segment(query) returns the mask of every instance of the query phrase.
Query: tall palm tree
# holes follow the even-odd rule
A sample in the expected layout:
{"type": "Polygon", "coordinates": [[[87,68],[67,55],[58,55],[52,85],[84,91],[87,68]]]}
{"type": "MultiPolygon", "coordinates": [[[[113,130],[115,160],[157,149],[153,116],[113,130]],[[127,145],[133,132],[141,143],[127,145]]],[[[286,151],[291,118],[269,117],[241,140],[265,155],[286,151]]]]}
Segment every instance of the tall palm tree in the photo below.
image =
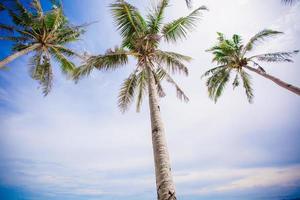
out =
{"type": "Polygon", "coordinates": [[[233,82],[233,88],[234,88],[240,85],[240,80],[241,78],[249,102],[251,102],[253,98],[253,92],[250,80],[250,75],[245,70],[249,70],[258,74],[272,81],[276,84],[300,96],[300,88],[296,87],[268,74],[257,61],[268,62],[292,62],[291,57],[300,51],[297,50],[289,52],[283,52],[267,53],[251,56],[247,56],[247,55],[257,43],[269,37],[278,35],[283,33],[278,31],[268,30],[263,30],[250,39],[248,43],[242,45],[242,38],[238,35],[233,35],[232,39],[226,39],[222,33],[218,33],[218,43],[207,51],[212,52],[213,56],[213,62],[215,62],[219,65],[207,71],[203,76],[208,76],[206,84],[208,88],[209,97],[213,99],[216,102],[221,95],[226,85],[230,80],[230,76],[233,72],[235,75],[233,82]]]}
{"type": "Polygon", "coordinates": [[[187,17],[182,17],[169,23],[163,24],[165,9],[169,4],[169,0],[162,0],[158,3],[157,7],[144,18],[134,6],[122,0],[118,0],[110,6],[117,27],[121,34],[122,40],[121,46],[108,50],[104,55],[92,56],[88,59],[87,63],[79,68],[75,74],[75,79],[89,74],[94,68],[105,71],[115,70],[122,66],[127,65],[129,56],[133,58],[137,61],[134,70],[124,82],[120,90],[118,104],[122,112],[126,111],[136,96],[137,98],[137,109],[139,112],[144,95],[148,93],[151,120],[152,134],[152,139],[155,167],[157,194],[159,200],[172,200],[176,199],[175,188],[172,177],[169,156],[165,136],[163,123],[161,117],[159,103],[159,97],[163,97],[165,93],[160,82],[164,79],[175,86],[178,98],[188,102],[188,98],[173,79],[169,73],[182,73],[188,76],[188,69],[184,63],[190,61],[190,57],[174,52],[164,51],[159,48],[159,44],[163,40],[167,42],[175,42],[186,37],[188,32],[195,27],[195,22],[200,16],[202,10],[206,10],[206,7],[202,6],[192,12],[187,17]]]}
{"type": "Polygon", "coordinates": [[[52,9],[48,11],[44,11],[39,0],[32,0],[31,5],[31,9],[26,8],[19,0],[11,0],[6,3],[1,5],[1,8],[7,11],[12,20],[13,25],[4,24],[0,24],[0,30],[6,30],[5,32],[1,31],[0,40],[4,40],[13,42],[13,53],[9,56],[0,61],[0,69],[10,62],[22,56],[31,52],[35,52],[30,61],[31,68],[30,72],[33,79],[38,80],[42,87],[44,95],[47,95],[51,89],[53,76],[52,71],[51,58],[52,58],[59,63],[63,73],[71,75],[76,66],[68,59],[74,55],[81,56],[70,49],[66,47],[66,45],[79,39],[79,38],[84,31],[82,26],[72,26],[67,19],[62,10],[62,5],[53,1],[53,5],[52,9]]]}

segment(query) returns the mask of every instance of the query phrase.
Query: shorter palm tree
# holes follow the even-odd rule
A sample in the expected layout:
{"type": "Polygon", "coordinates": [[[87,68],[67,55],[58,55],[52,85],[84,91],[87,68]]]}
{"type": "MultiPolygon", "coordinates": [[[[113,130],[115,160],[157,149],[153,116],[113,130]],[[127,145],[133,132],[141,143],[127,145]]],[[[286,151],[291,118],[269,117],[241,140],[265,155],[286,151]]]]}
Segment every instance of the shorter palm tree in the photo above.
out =
{"type": "Polygon", "coordinates": [[[213,62],[216,62],[219,66],[213,68],[207,71],[203,76],[208,77],[206,84],[208,88],[209,97],[216,102],[221,95],[226,85],[230,80],[230,75],[235,72],[235,77],[233,81],[233,88],[234,88],[240,85],[240,80],[241,78],[249,102],[252,102],[253,96],[253,91],[250,80],[250,75],[245,70],[249,70],[258,74],[272,81],[276,84],[300,96],[300,88],[294,86],[266,73],[266,72],[257,61],[270,62],[292,62],[291,57],[300,51],[297,50],[289,52],[283,52],[267,53],[251,56],[246,56],[246,54],[252,50],[254,46],[258,42],[275,35],[282,34],[281,32],[270,30],[263,30],[250,39],[250,41],[245,45],[242,44],[241,36],[237,35],[233,35],[232,39],[226,39],[222,33],[218,33],[218,43],[207,51],[212,53],[214,55],[213,62]]]}
{"type": "Polygon", "coordinates": [[[53,2],[53,8],[45,13],[42,8],[41,4],[39,0],[32,0],[31,5],[32,9],[28,9],[18,0],[13,0],[1,5],[1,9],[7,11],[12,20],[13,25],[4,24],[0,24],[0,30],[7,30],[5,32],[1,31],[0,40],[4,40],[13,42],[13,54],[0,61],[0,69],[13,60],[31,52],[35,52],[30,61],[31,68],[30,72],[33,79],[38,80],[42,87],[44,95],[47,95],[51,89],[53,76],[51,61],[52,58],[59,63],[63,73],[71,75],[76,66],[68,59],[72,56],[76,55],[80,57],[77,53],[66,47],[66,45],[79,39],[79,38],[84,31],[82,26],[72,26],[63,13],[62,6],[63,5],[53,2]]]}

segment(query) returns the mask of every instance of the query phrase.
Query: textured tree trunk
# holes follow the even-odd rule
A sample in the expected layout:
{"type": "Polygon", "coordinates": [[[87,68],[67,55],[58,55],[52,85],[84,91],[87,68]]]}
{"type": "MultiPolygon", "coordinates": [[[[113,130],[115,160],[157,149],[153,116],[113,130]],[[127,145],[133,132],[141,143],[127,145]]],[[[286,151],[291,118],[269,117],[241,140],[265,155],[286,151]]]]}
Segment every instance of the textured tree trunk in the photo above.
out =
{"type": "Polygon", "coordinates": [[[1,61],[0,62],[0,69],[4,67],[5,67],[5,65],[11,62],[17,58],[30,52],[31,51],[32,51],[38,47],[39,47],[39,44],[35,44],[27,48],[17,52],[7,57],[1,61]]]}
{"type": "Polygon", "coordinates": [[[148,80],[149,97],[149,101],[151,120],[152,134],[153,154],[154,152],[155,170],[156,178],[157,196],[158,200],[176,200],[175,189],[172,176],[171,171],[169,156],[167,145],[165,137],[164,128],[161,117],[160,113],[160,109],[158,101],[157,87],[155,81],[154,77],[150,69],[148,69],[149,81],[148,80]]]}
{"type": "Polygon", "coordinates": [[[244,67],[247,68],[247,69],[256,73],[272,81],[278,85],[298,95],[300,95],[300,88],[297,87],[287,83],[279,79],[264,72],[254,68],[247,66],[244,67]]]}

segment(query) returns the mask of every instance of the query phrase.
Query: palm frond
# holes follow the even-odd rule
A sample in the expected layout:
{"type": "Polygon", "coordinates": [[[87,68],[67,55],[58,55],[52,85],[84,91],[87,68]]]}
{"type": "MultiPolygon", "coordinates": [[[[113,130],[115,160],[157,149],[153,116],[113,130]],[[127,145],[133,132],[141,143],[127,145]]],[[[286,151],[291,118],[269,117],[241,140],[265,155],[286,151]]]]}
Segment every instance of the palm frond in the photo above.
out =
{"type": "Polygon", "coordinates": [[[145,23],[141,16],[139,12],[135,7],[128,3],[123,0],[117,0],[116,3],[112,3],[110,6],[113,16],[114,19],[117,26],[118,30],[120,30],[123,38],[130,38],[133,33],[137,33],[145,29],[145,23]]]}
{"type": "Polygon", "coordinates": [[[188,7],[188,8],[192,8],[192,0],[185,0],[186,4],[188,7]]]}
{"type": "Polygon", "coordinates": [[[41,52],[39,52],[34,56],[32,57],[30,65],[31,65],[31,71],[30,69],[31,76],[33,79],[38,81],[42,88],[44,96],[47,96],[51,90],[52,86],[53,76],[52,67],[51,69],[50,59],[45,56],[43,56],[41,52]]]}
{"type": "Polygon", "coordinates": [[[137,112],[140,112],[141,107],[144,95],[146,93],[147,89],[147,80],[148,82],[147,74],[146,70],[143,70],[137,74],[137,88],[138,92],[137,96],[136,107],[137,112]]]}
{"type": "Polygon", "coordinates": [[[179,99],[184,101],[187,102],[189,101],[189,98],[187,96],[179,86],[174,80],[167,72],[167,71],[162,68],[159,68],[156,73],[159,78],[160,76],[160,79],[164,79],[168,82],[170,83],[175,87],[176,91],[177,98],[179,98],[179,99]]]}
{"type": "Polygon", "coordinates": [[[234,89],[240,85],[239,77],[239,73],[237,73],[232,84],[233,85],[233,89],[234,89]]]}
{"type": "Polygon", "coordinates": [[[202,6],[200,7],[189,14],[188,16],[179,18],[180,19],[175,20],[172,22],[168,23],[164,26],[162,30],[163,36],[167,42],[175,42],[179,39],[182,39],[187,37],[187,32],[195,28],[196,26],[195,22],[198,20],[202,13],[200,12],[208,9],[204,6],[202,6]]]}
{"type": "Polygon", "coordinates": [[[130,75],[123,83],[119,93],[118,105],[120,109],[123,113],[128,109],[134,98],[135,92],[137,85],[137,78],[136,71],[131,74],[130,75]]]}
{"type": "Polygon", "coordinates": [[[292,4],[300,0],[282,0],[283,3],[291,5],[292,4]]]}
{"type": "Polygon", "coordinates": [[[241,70],[240,73],[243,83],[243,87],[244,87],[247,98],[250,104],[251,103],[252,103],[254,95],[253,93],[253,89],[252,89],[250,80],[251,78],[249,74],[243,70],[241,70]]]}
{"type": "MultiPolygon", "coordinates": [[[[55,32],[58,28],[62,28],[65,22],[65,24],[67,23],[67,19],[66,18],[63,14],[63,13],[62,9],[58,8],[51,11],[51,12],[46,14],[43,22],[48,30],[51,30],[51,33],[55,32]]],[[[75,32],[77,32],[76,30],[75,32]]]]}
{"type": "Polygon", "coordinates": [[[13,37],[15,36],[2,36],[4,37],[0,36],[0,40],[12,41],[13,42],[19,43],[24,42],[28,40],[28,38],[19,36],[13,37]]]}
{"type": "Polygon", "coordinates": [[[62,72],[70,76],[71,75],[73,75],[73,72],[76,67],[75,64],[66,58],[60,50],[54,47],[52,47],[50,52],[51,54],[60,65],[62,72]]]}
{"type": "Polygon", "coordinates": [[[161,0],[157,7],[154,10],[152,14],[151,12],[148,16],[148,27],[150,28],[150,32],[154,34],[155,34],[159,33],[162,23],[164,12],[165,8],[169,5],[169,0],[161,0]]]}
{"type": "Polygon", "coordinates": [[[286,52],[279,52],[263,54],[254,56],[248,59],[250,59],[255,58],[260,61],[269,62],[293,62],[292,57],[294,55],[300,52],[298,51],[300,50],[294,50],[296,51],[286,52]]]}
{"type": "Polygon", "coordinates": [[[5,8],[8,12],[9,16],[11,17],[13,21],[16,25],[24,27],[24,26],[28,26],[32,25],[33,20],[33,16],[31,12],[25,8],[19,0],[11,0],[13,1],[9,1],[9,6],[6,6],[5,8]]]}
{"type": "Polygon", "coordinates": [[[218,66],[206,71],[201,77],[201,78],[211,75],[209,74],[213,74],[217,71],[222,70],[228,66],[225,65],[220,65],[222,66],[218,66]]]}
{"type": "Polygon", "coordinates": [[[253,37],[250,40],[245,46],[243,50],[243,56],[247,51],[251,51],[252,50],[254,45],[258,42],[262,41],[267,38],[281,34],[283,34],[283,32],[276,31],[268,29],[266,29],[258,33],[253,37]]]}
{"type": "Polygon", "coordinates": [[[38,17],[41,18],[44,14],[43,15],[43,10],[41,5],[40,0],[33,0],[31,4],[35,11],[38,17]]]}
{"type": "Polygon", "coordinates": [[[187,61],[188,63],[191,59],[190,57],[183,55],[182,55],[178,53],[165,51],[157,50],[155,53],[156,58],[155,58],[157,63],[161,66],[166,68],[169,72],[176,73],[182,73],[186,75],[188,75],[188,69],[182,61],[187,61]]]}
{"type": "Polygon", "coordinates": [[[79,67],[75,68],[73,71],[72,78],[75,80],[76,84],[79,80],[79,79],[84,77],[90,75],[90,74],[93,70],[95,68],[93,64],[93,61],[90,61],[90,59],[94,59],[92,57],[88,59],[86,63],[85,63],[79,67]]]}
{"type": "Polygon", "coordinates": [[[162,98],[166,96],[166,93],[165,93],[163,88],[161,84],[162,79],[161,72],[160,74],[157,70],[155,71],[151,71],[154,77],[157,91],[158,96],[161,98],[162,98]]]}
{"type": "Polygon", "coordinates": [[[215,101],[216,103],[218,99],[222,94],[224,89],[229,80],[230,76],[230,72],[231,70],[227,68],[223,68],[213,73],[207,80],[206,84],[208,88],[208,93],[210,98],[215,101]]]}
{"type": "Polygon", "coordinates": [[[16,29],[14,26],[9,25],[0,23],[0,31],[8,31],[9,34],[13,33],[16,29]]]}
{"type": "Polygon", "coordinates": [[[115,49],[110,49],[103,55],[96,56],[92,56],[88,61],[91,65],[95,66],[97,69],[102,70],[115,70],[115,69],[128,63],[128,52],[121,48],[116,47],[115,49]]]}

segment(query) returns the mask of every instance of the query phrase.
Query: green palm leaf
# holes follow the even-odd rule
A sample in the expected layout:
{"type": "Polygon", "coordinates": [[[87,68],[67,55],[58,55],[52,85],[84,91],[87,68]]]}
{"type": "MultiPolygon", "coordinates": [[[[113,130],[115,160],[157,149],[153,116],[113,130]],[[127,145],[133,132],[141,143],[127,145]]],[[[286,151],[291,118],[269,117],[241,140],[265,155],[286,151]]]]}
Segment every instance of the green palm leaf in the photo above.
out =
{"type": "Polygon", "coordinates": [[[167,24],[163,27],[162,31],[163,35],[167,42],[175,42],[179,39],[182,39],[187,37],[187,33],[191,30],[195,28],[196,24],[195,23],[199,18],[201,15],[201,11],[206,10],[208,9],[204,6],[202,6],[192,12],[187,16],[186,17],[182,17],[167,24]]]}
{"type": "Polygon", "coordinates": [[[135,92],[137,85],[137,78],[136,71],[135,71],[124,81],[120,90],[118,104],[121,111],[124,112],[126,111],[134,98],[135,92]]]}
{"type": "Polygon", "coordinates": [[[159,78],[160,76],[160,79],[167,79],[165,80],[174,86],[176,90],[177,98],[179,98],[179,99],[184,101],[187,102],[189,101],[189,99],[182,89],[179,86],[171,76],[171,75],[168,74],[167,71],[162,68],[159,68],[156,73],[159,78]]]}
{"type": "Polygon", "coordinates": [[[160,4],[158,4],[158,5],[153,12],[148,15],[148,23],[147,23],[149,28],[151,32],[152,33],[156,34],[159,33],[161,27],[164,14],[165,7],[166,8],[169,4],[169,0],[161,0],[160,4]]]}
{"type": "Polygon", "coordinates": [[[138,94],[137,95],[137,99],[136,108],[137,112],[140,112],[141,107],[144,95],[146,93],[147,89],[147,83],[148,81],[147,74],[146,70],[142,70],[142,71],[138,73],[137,78],[137,90],[138,94]]]}
{"type": "Polygon", "coordinates": [[[176,73],[182,73],[186,75],[188,75],[188,69],[182,61],[187,61],[188,63],[191,59],[190,57],[179,54],[174,52],[170,52],[157,50],[155,53],[156,57],[156,62],[158,62],[161,66],[166,67],[166,68],[169,72],[176,73]]]}
{"type": "Polygon", "coordinates": [[[138,11],[135,7],[128,3],[123,0],[119,0],[114,3],[110,5],[113,16],[114,19],[118,29],[119,30],[121,31],[121,35],[125,38],[130,38],[132,33],[138,33],[144,30],[146,25],[143,19],[138,11]]]}
{"type": "Polygon", "coordinates": [[[243,70],[241,70],[240,73],[243,83],[243,86],[245,90],[246,95],[248,99],[249,103],[252,103],[254,95],[253,94],[253,89],[252,89],[250,80],[251,78],[249,74],[243,70]]]}
{"type": "Polygon", "coordinates": [[[283,34],[283,32],[276,31],[268,29],[266,29],[258,33],[253,37],[250,40],[245,46],[243,50],[243,56],[247,51],[251,51],[253,48],[253,47],[257,42],[262,41],[267,38],[278,35],[279,34],[283,34]]]}

